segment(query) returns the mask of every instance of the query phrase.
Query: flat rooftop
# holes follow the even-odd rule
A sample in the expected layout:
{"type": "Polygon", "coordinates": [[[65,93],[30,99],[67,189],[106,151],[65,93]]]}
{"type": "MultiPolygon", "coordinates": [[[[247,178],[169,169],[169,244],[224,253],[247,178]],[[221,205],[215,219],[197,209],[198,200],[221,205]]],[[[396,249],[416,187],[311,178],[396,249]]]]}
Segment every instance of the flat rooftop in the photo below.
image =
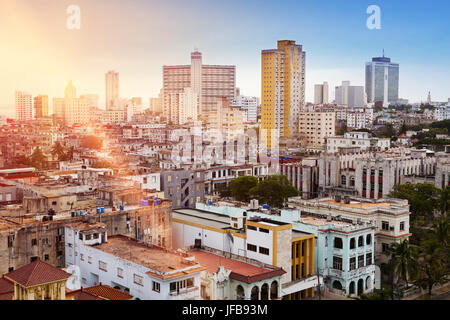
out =
{"type": "Polygon", "coordinates": [[[355,208],[364,209],[379,209],[381,208],[386,209],[390,209],[392,204],[393,203],[387,202],[379,202],[375,203],[365,202],[356,201],[352,200],[349,204],[344,203],[344,201],[338,202],[334,200],[326,200],[321,202],[324,203],[339,206],[355,208]]]}
{"type": "Polygon", "coordinates": [[[173,218],[191,222],[216,228],[221,229],[230,228],[230,218],[229,216],[216,213],[212,212],[207,212],[199,210],[193,209],[174,209],[173,212],[173,218]]]}
{"type": "Polygon", "coordinates": [[[327,219],[313,217],[309,216],[304,216],[306,217],[301,217],[300,222],[302,223],[309,224],[317,226],[321,226],[332,225],[335,227],[348,227],[352,226],[352,224],[347,222],[339,221],[331,220],[333,221],[327,221],[327,219]]]}
{"type": "Polygon", "coordinates": [[[135,263],[151,270],[149,274],[165,279],[195,272],[202,270],[201,266],[194,262],[186,260],[188,256],[156,246],[144,244],[134,239],[120,235],[108,237],[107,243],[91,246],[94,248],[115,256],[135,263]]]}

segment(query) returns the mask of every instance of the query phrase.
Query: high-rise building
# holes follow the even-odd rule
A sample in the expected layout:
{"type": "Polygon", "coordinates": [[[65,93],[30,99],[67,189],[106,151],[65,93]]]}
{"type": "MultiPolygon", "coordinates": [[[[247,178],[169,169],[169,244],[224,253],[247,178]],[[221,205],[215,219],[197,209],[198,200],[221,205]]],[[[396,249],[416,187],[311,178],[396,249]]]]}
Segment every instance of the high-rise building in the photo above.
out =
{"type": "Polygon", "coordinates": [[[119,107],[119,73],[114,71],[110,71],[105,75],[106,85],[106,107],[107,109],[117,107],[119,107]]]}
{"type": "Polygon", "coordinates": [[[300,112],[299,123],[300,131],[300,135],[305,141],[308,147],[318,148],[324,145],[327,137],[334,137],[336,133],[336,112],[324,112],[316,111],[314,112],[300,112]]]}
{"type": "Polygon", "coordinates": [[[348,106],[350,108],[359,108],[364,107],[367,103],[363,86],[351,86],[349,81],[343,81],[341,86],[335,87],[335,98],[336,104],[348,106]]]}
{"type": "Polygon", "coordinates": [[[371,62],[366,62],[366,85],[367,101],[370,103],[382,102],[386,107],[390,102],[395,103],[399,97],[399,64],[395,63],[392,63],[390,58],[385,57],[383,52],[383,57],[374,57],[371,62]]]}
{"type": "Polygon", "coordinates": [[[36,119],[44,117],[46,117],[49,115],[48,110],[48,95],[39,95],[34,98],[34,103],[35,117],[36,119]]]}
{"type": "Polygon", "coordinates": [[[273,134],[288,138],[293,134],[298,133],[299,117],[299,113],[305,103],[305,57],[306,55],[301,46],[290,40],[278,41],[278,49],[262,50],[262,66],[261,121],[261,129],[267,130],[262,139],[265,141],[268,148],[272,148],[273,134]]]}
{"type": "Polygon", "coordinates": [[[328,104],[329,102],[329,87],[327,82],[322,83],[324,84],[317,84],[316,83],[314,92],[315,92],[314,104],[328,104]]]}
{"type": "Polygon", "coordinates": [[[53,98],[53,113],[55,118],[63,121],[65,125],[82,124],[89,122],[91,120],[90,113],[91,104],[91,100],[86,96],[78,98],[76,93],[76,89],[71,80],[65,88],[65,98],[53,98]]]}
{"type": "Polygon", "coordinates": [[[96,94],[87,94],[83,95],[80,95],[80,98],[88,101],[90,107],[93,108],[98,108],[98,104],[99,96],[96,94]]]}
{"type": "Polygon", "coordinates": [[[229,65],[204,65],[202,62],[202,54],[197,51],[191,53],[191,65],[163,66],[163,110],[165,116],[170,119],[174,119],[178,117],[174,104],[176,100],[173,95],[184,93],[185,88],[191,88],[193,93],[198,94],[199,104],[198,116],[204,121],[208,122],[211,115],[216,111],[218,99],[224,97],[231,101],[235,98],[236,88],[236,67],[229,65]]]}
{"type": "Polygon", "coordinates": [[[18,120],[25,121],[34,119],[34,114],[32,98],[31,94],[21,91],[16,91],[15,94],[15,99],[16,119],[18,120]]]}
{"type": "Polygon", "coordinates": [[[257,122],[257,111],[259,103],[259,99],[257,97],[241,96],[237,96],[235,100],[232,101],[231,106],[234,107],[238,107],[242,109],[244,113],[244,121],[247,122],[257,122]]]}

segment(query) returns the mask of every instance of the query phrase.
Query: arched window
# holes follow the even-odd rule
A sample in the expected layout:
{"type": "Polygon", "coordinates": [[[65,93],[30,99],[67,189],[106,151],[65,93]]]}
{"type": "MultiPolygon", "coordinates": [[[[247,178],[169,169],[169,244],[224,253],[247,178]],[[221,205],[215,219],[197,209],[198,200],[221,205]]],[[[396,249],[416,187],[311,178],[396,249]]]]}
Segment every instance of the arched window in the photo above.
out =
{"type": "Polygon", "coordinates": [[[351,238],[350,241],[350,249],[355,249],[356,245],[356,243],[355,238],[351,238]]]}
{"type": "Polygon", "coordinates": [[[360,236],[358,239],[358,247],[360,247],[364,246],[364,240],[363,236],[360,236]]]}
{"type": "Polygon", "coordinates": [[[245,298],[245,293],[243,287],[240,285],[238,285],[236,289],[236,299],[239,300],[244,300],[245,298]]]}
{"type": "Polygon", "coordinates": [[[355,186],[355,178],[353,175],[350,179],[350,186],[353,187],[355,186]]]}
{"type": "Polygon", "coordinates": [[[256,286],[254,286],[251,291],[251,300],[259,300],[259,288],[256,286]]]}
{"type": "Polygon", "coordinates": [[[270,294],[270,299],[278,299],[278,283],[277,281],[273,281],[271,285],[270,294]]]}
{"type": "Polygon", "coordinates": [[[334,289],[342,290],[342,285],[340,281],[336,280],[332,283],[334,284],[332,285],[334,289]]]}
{"type": "Polygon", "coordinates": [[[372,238],[370,233],[368,236],[367,234],[366,240],[366,244],[368,245],[372,244],[371,243],[372,238]]]}
{"type": "Polygon", "coordinates": [[[349,288],[349,292],[350,294],[354,294],[355,292],[355,283],[353,280],[350,284],[349,288]]]}
{"type": "Polygon", "coordinates": [[[334,239],[334,248],[342,249],[343,247],[343,242],[341,238],[337,237],[335,238],[334,239]]]}
{"type": "Polygon", "coordinates": [[[269,298],[269,286],[266,282],[261,288],[261,300],[268,300],[269,298]]]}

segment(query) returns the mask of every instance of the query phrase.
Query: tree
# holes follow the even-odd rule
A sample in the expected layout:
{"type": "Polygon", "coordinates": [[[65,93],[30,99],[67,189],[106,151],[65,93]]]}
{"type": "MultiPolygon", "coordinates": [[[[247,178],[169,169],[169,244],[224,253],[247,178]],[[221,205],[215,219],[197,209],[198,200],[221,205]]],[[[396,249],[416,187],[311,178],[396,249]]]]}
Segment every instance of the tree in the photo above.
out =
{"type": "Polygon", "coordinates": [[[38,169],[43,169],[45,166],[46,162],[46,158],[39,147],[37,147],[33,152],[29,159],[29,162],[32,166],[37,168],[38,169]]]}
{"type": "Polygon", "coordinates": [[[428,294],[431,298],[433,287],[437,284],[443,284],[447,282],[449,273],[448,256],[445,249],[442,246],[437,240],[432,238],[424,242],[420,256],[418,265],[419,267],[418,277],[415,284],[423,289],[428,289],[428,294]]]}
{"type": "Polygon", "coordinates": [[[223,198],[229,197],[231,196],[231,192],[229,186],[225,183],[220,183],[215,186],[215,191],[219,193],[220,197],[225,197],[223,198]]]}
{"type": "Polygon", "coordinates": [[[439,201],[438,203],[439,209],[442,214],[446,214],[449,212],[450,208],[450,187],[447,186],[446,188],[441,191],[439,201]]]}
{"type": "Polygon", "coordinates": [[[292,186],[286,176],[282,175],[274,175],[276,176],[271,176],[267,179],[261,182],[255,187],[250,190],[251,194],[254,194],[258,199],[260,201],[273,207],[283,207],[286,200],[290,197],[298,196],[299,194],[298,190],[292,186]]]}
{"type": "Polygon", "coordinates": [[[231,196],[238,201],[249,202],[250,200],[250,190],[258,185],[258,180],[256,177],[250,176],[242,176],[244,177],[239,177],[235,179],[230,182],[229,188],[231,192],[231,196]]]}
{"type": "Polygon", "coordinates": [[[415,276],[418,268],[417,265],[418,256],[415,248],[411,247],[408,240],[405,240],[399,243],[394,243],[390,246],[389,251],[391,255],[391,265],[393,269],[393,273],[398,279],[403,281],[407,289],[409,286],[409,280],[415,276]]]}
{"type": "Polygon", "coordinates": [[[59,141],[56,141],[51,151],[52,153],[52,154],[56,155],[59,161],[64,161],[66,156],[64,148],[59,141]]]}
{"type": "Polygon", "coordinates": [[[81,139],[81,145],[83,148],[99,150],[102,148],[103,144],[102,140],[99,138],[95,136],[86,136],[81,139]]]}

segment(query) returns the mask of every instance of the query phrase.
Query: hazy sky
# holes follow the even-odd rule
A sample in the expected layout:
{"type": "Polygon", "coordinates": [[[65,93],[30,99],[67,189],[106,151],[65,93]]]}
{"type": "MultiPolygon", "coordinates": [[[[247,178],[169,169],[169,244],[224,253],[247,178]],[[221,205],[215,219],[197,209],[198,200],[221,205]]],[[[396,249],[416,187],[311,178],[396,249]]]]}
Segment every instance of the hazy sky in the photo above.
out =
{"type": "Polygon", "coordinates": [[[364,85],[364,64],[373,57],[381,55],[383,49],[394,62],[400,63],[400,96],[415,101],[426,100],[427,92],[431,90],[433,100],[446,101],[450,96],[450,22],[448,18],[450,4],[448,0],[409,1],[377,0],[264,1],[258,0],[72,0],[0,0],[0,114],[14,115],[14,90],[24,90],[34,95],[47,93],[51,98],[62,96],[68,80],[72,80],[79,94],[95,93],[100,96],[100,103],[104,105],[105,87],[104,75],[109,69],[120,72],[120,97],[143,97],[146,106],[149,97],[157,95],[162,85],[162,65],[190,63],[190,53],[196,47],[202,52],[204,64],[229,64],[237,66],[237,84],[242,94],[260,96],[260,53],[262,49],[275,48],[277,40],[284,39],[296,40],[306,50],[306,99],[312,101],[314,84],[328,81],[330,85],[330,96],[334,98],[334,87],[344,80],[349,80],[355,85],[364,85]],[[377,4],[381,9],[381,30],[369,30],[366,26],[367,6],[377,4]],[[81,7],[81,30],[69,30],[66,26],[68,6],[73,4],[81,7]]]}

